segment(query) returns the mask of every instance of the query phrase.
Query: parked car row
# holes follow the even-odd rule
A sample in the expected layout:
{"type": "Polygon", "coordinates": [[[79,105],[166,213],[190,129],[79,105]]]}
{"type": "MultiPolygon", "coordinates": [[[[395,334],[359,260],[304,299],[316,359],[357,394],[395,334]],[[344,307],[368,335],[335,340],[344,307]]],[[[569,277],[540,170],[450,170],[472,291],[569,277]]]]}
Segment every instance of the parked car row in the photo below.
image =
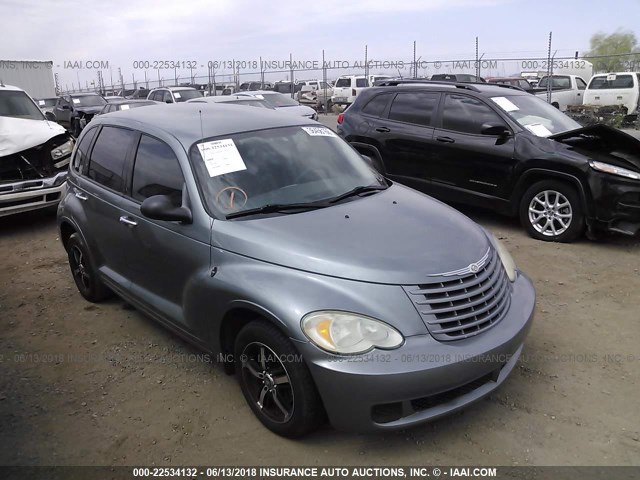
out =
{"type": "Polygon", "coordinates": [[[384,86],[368,89],[357,97],[353,105],[338,117],[337,133],[352,144],[358,151],[371,157],[376,169],[386,176],[446,201],[484,207],[509,215],[518,215],[524,227],[531,236],[540,240],[570,242],[582,234],[586,227],[592,236],[604,231],[635,235],[640,231],[640,141],[614,128],[598,125],[583,128],[569,117],[540,98],[510,85],[450,83],[422,81],[391,81],[384,86]]]}

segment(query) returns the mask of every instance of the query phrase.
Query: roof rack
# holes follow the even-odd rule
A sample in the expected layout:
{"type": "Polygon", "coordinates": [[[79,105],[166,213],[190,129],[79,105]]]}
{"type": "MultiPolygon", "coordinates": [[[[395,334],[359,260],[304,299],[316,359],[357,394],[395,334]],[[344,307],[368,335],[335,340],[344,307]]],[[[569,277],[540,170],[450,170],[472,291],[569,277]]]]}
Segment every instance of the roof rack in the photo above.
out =
{"type": "Polygon", "coordinates": [[[452,86],[456,88],[469,90],[476,92],[481,92],[473,83],[467,83],[444,81],[423,80],[415,79],[408,79],[406,80],[390,80],[375,82],[374,86],[395,86],[403,84],[442,85],[452,86]]]}
{"type": "Polygon", "coordinates": [[[521,91],[526,91],[520,87],[514,85],[498,83],[488,83],[489,85],[496,86],[503,88],[507,88],[516,90],[521,91]]]}

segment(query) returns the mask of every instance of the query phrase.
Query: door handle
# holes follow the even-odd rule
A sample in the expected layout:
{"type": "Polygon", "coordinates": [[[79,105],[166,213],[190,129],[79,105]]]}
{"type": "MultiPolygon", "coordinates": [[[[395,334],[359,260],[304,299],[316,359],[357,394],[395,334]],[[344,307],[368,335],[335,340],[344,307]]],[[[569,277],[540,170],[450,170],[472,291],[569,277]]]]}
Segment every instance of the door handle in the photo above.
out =
{"type": "Polygon", "coordinates": [[[440,136],[436,137],[436,139],[437,141],[445,143],[455,143],[455,141],[454,139],[450,137],[445,137],[440,136]]]}
{"type": "Polygon", "coordinates": [[[375,130],[378,132],[385,133],[390,132],[390,129],[386,127],[377,127],[375,130]]]}
{"type": "Polygon", "coordinates": [[[137,222],[133,220],[126,216],[121,216],[119,219],[120,223],[122,223],[128,226],[135,227],[133,226],[137,226],[137,222]]]}
{"type": "Polygon", "coordinates": [[[88,198],[86,195],[79,191],[75,191],[74,193],[75,197],[76,197],[81,200],[84,201],[88,200],[88,198]]]}

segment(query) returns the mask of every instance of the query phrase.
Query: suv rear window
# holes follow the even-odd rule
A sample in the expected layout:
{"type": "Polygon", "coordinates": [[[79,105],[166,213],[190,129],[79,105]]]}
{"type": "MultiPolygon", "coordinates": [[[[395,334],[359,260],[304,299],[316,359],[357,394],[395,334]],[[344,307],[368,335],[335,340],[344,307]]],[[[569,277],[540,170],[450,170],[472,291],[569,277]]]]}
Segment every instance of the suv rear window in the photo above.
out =
{"type": "Polygon", "coordinates": [[[606,75],[594,77],[591,81],[588,88],[591,89],[612,89],[633,88],[634,84],[633,80],[633,76],[629,74],[630,75],[618,75],[612,76],[612,80],[607,80],[608,76],[606,75]]]}
{"type": "Polygon", "coordinates": [[[439,94],[432,93],[405,92],[407,93],[398,93],[393,101],[389,114],[389,119],[409,123],[426,126],[430,126],[435,112],[438,106],[439,94]]]}
{"type": "Polygon", "coordinates": [[[390,99],[393,94],[391,93],[385,93],[376,96],[368,102],[362,110],[363,113],[369,115],[379,117],[383,114],[390,99]]]}
{"type": "Polygon", "coordinates": [[[137,136],[136,132],[127,129],[114,127],[105,126],[100,133],[93,148],[89,165],[88,173],[88,177],[105,186],[115,191],[122,192],[124,187],[123,176],[123,170],[127,154],[137,136]]]}

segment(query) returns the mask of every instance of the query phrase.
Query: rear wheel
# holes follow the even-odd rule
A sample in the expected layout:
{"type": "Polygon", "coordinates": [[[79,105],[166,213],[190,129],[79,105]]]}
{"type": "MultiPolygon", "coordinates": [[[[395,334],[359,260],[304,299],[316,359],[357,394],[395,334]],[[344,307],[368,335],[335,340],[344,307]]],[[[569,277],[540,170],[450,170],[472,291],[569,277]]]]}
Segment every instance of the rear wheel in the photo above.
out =
{"type": "Polygon", "coordinates": [[[234,352],[236,363],[236,371],[242,392],[248,404],[260,421],[273,432],[286,437],[296,437],[312,431],[321,423],[324,414],[321,402],[312,378],[303,360],[288,338],[274,326],[262,321],[253,321],[245,326],[239,333],[236,339],[234,352]]]}
{"type": "Polygon", "coordinates": [[[78,233],[73,233],[69,238],[66,245],[71,272],[79,292],[88,301],[96,303],[106,298],[110,295],[110,291],[103,283],[99,277],[91,257],[86,246],[78,233]]]}
{"type": "Polygon", "coordinates": [[[530,187],[522,197],[520,207],[520,221],[531,237],[544,241],[571,242],[580,236],[584,229],[585,222],[582,205],[576,190],[566,183],[553,180],[543,180],[530,187]]]}

